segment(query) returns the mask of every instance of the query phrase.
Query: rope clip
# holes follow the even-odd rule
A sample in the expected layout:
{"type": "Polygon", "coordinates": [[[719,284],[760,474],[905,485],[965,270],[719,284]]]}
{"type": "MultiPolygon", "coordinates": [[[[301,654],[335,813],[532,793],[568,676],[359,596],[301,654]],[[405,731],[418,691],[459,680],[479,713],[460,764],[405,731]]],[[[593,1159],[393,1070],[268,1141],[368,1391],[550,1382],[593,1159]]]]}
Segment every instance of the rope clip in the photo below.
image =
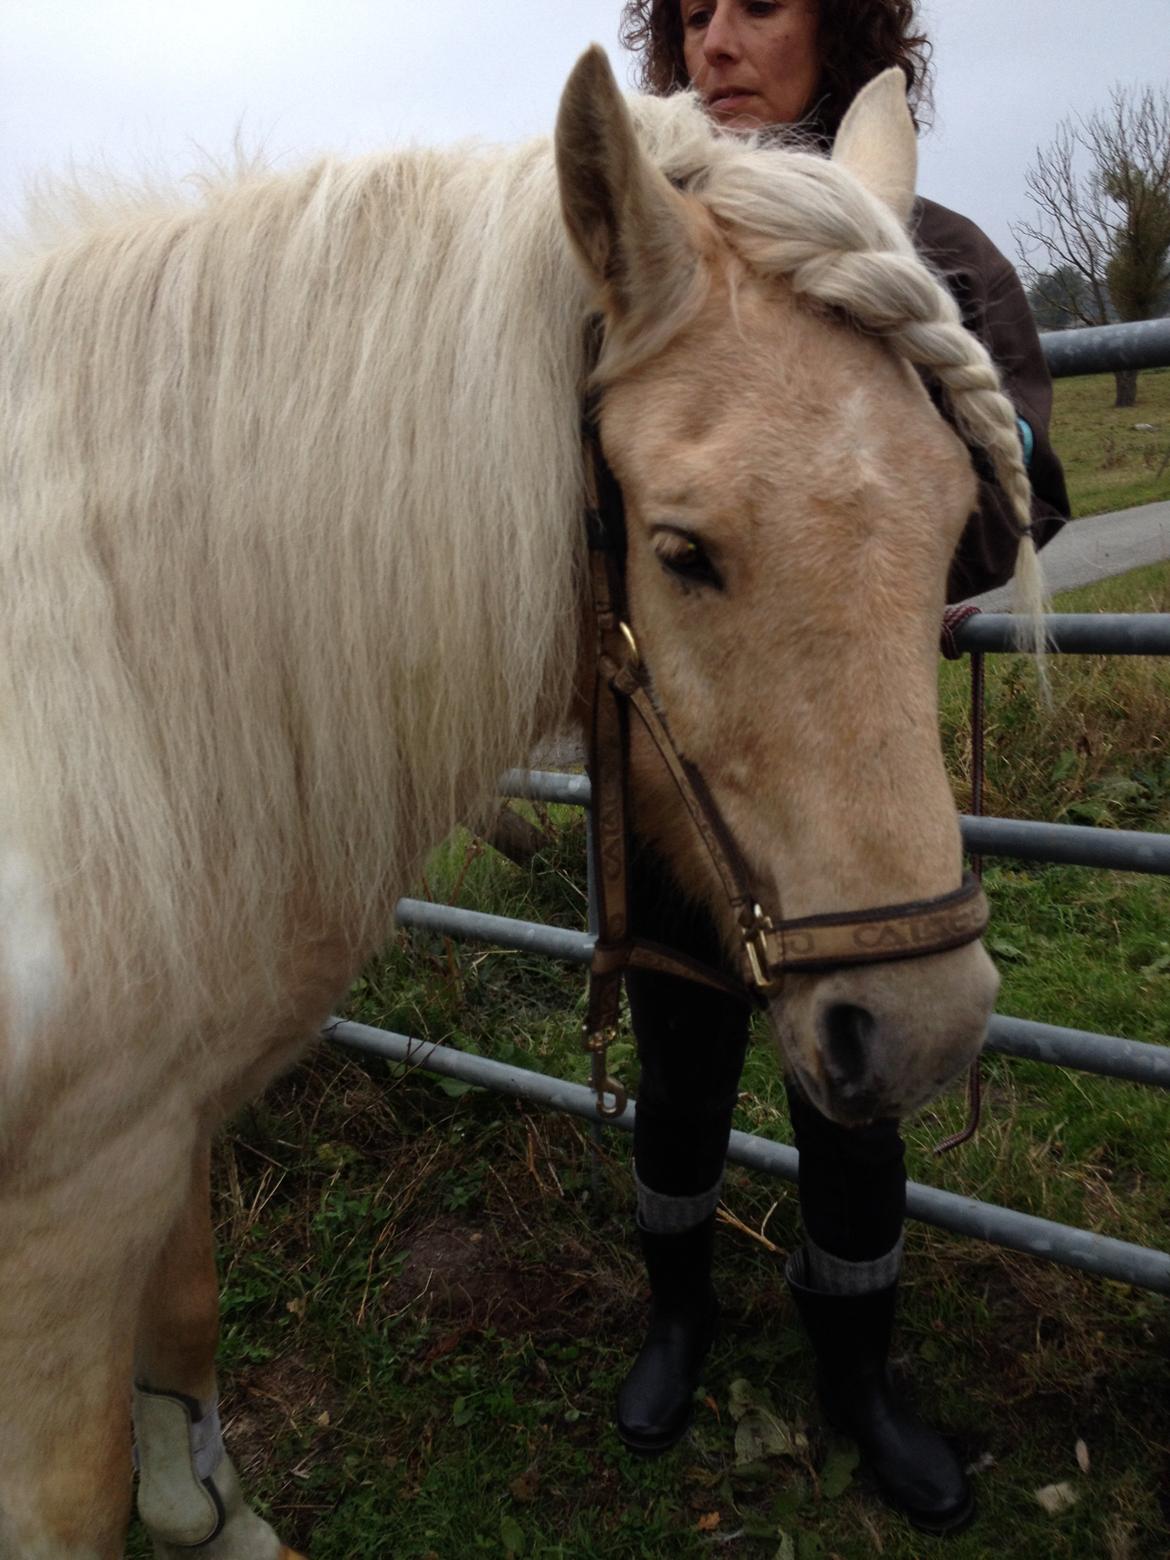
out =
{"type": "Polygon", "coordinates": [[[598,1114],[605,1119],[614,1119],[622,1115],[628,1103],[628,1095],[621,1083],[608,1074],[607,1061],[607,1048],[616,1041],[618,1032],[616,1027],[610,1026],[599,1030],[585,1031],[584,1048],[590,1055],[591,1085],[595,1095],[598,1114]]]}

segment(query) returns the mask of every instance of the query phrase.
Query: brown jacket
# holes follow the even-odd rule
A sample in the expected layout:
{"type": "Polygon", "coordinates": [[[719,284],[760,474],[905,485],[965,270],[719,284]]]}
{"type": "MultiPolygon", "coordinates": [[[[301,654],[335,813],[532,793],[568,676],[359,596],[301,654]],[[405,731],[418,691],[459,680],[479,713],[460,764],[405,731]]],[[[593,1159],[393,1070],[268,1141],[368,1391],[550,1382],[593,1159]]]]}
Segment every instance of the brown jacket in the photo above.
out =
{"type": "MultiPolygon", "coordinates": [[[[1021,416],[1031,427],[1035,443],[1029,470],[1033,491],[1032,513],[1038,545],[1044,545],[1060,528],[1070,509],[1061,465],[1048,439],[1053,389],[1025,293],[1011,264],[972,221],[932,201],[918,201],[911,229],[917,248],[956,298],[965,324],[984,344],[1002,374],[1005,391],[1021,416]]],[[[947,600],[957,601],[1001,585],[1012,576],[1017,547],[1011,508],[983,452],[974,448],[971,455],[980,481],[980,505],[970,518],[953,560],[948,581],[947,600]]],[[[946,416],[936,385],[924,376],[946,416]]]]}

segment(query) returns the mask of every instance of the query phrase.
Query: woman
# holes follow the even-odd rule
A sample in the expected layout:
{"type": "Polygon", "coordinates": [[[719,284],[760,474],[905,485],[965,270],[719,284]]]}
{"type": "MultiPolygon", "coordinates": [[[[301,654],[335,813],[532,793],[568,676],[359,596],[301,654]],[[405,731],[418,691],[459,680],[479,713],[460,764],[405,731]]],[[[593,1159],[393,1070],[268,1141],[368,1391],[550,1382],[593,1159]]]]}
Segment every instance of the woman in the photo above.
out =
{"type": "MultiPolygon", "coordinates": [[[[697,1380],[714,1334],[717,1306],[710,1278],[715,1212],[748,1031],[748,1011],[729,998],[667,977],[630,970],[626,981],[642,1067],[634,1145],[638,1224],[654,1300],[649,1331],[618,1399],[618,1430],[626,1444],[646,1454],[664,1451],[685,1433],[697,1380]]],[[[901,1402],[886,1370],[902,1249],[906,1178],[898,1123],[891,1119],[848,1130],[825,1119],[789,1084],[789,1105],[800,1162],[799,1194],[806,1242],[788,1263],[787,1280],[817,1359],[819,1395],[829,1419],[857,1440],[887,1500],[924,1531],[948,1534],[966,1525],[974,1511],[970,1484],[945,1440],[901,1402]]],[[[916,29],[913,0],[626,0],[621,36],[641,60],[641,86],[662,94],[693,86],[718,122],[750,130],[795,123],[827,149],[855,93],[878,72],[893,65],[904,70],[912,105],[924,100],[928,42],[916,29]]],[[[1052,389],[1027,304],[1013,268],[972,222],[929,201],[919,201],[914,216],[914,240],[958,300],[967,326],[987,344],[1016,406],[1033,489],[1033,524],[1041,545],[1059,529],[1068,506],[1061,469],[1047,438],[1052,389]]],[[[1012,573],[1018,541],[1009,506],[980,451],[972,451],[981,493],[950,569],[948,600],[959,600],[1004,582],[1012,573]]],[[[713,961],[720,958],[719,939],[703,911],[680,904],[661,867],[644,849],[640,853],[631,908],[639,933],[713,961]]]]}

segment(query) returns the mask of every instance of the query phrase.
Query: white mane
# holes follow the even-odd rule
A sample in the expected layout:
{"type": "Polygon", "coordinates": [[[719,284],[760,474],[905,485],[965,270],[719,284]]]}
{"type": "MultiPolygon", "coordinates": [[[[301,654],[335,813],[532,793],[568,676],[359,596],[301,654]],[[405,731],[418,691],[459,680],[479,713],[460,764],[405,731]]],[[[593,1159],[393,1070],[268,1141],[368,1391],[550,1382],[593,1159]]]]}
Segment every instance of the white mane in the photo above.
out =
{"type": "Polygon", "coordinates": [[[100,988],[134,949],[157,981],[197,1002],[213,968],[230,968],[232,948],[280,948],[288,905],[302,895],[338,906],[359,947],[383,929],[419,851],[484,799],[485,779],[524,757],[536,735],[568,702],[578,637],[580,536],[577,401],[583,374],[584,291],[563,239],[551,152],[544,142],[501,153],[417,152],[317,163],[294,175],[251,175],[210,188],[202,204],[94,204],[83,226],[44,255],[21,259],[0,278],[4,500],[0,555],[5,604],[0,674],[0,825],[78,906],[105,946],[76,950],[100,988]],[[212,888],[218,909],[194,901],[212,888]]]}
{"type": "MultiPolygon", "coordinates": [[[[72,968],[110,1009],[132,981],[178,1026],[195,1024],[240,951],[286,950],[290,905],[331,905],[361,951],[381,932],[426,843],[484,802],[497,772],[518,761],[569,704],[578,642],[582,549],[578,423],[588,299],[562,230],[551,145],[543,139],[513,150],[414,151],[318,163],[290,175],[249,171],[210,184],[201,200],[72,197],[79,222],[54,225],[49,248],[15,253],[0,276],[0,583],[0,846],[26,853],[92,936],[68,951],[72,968]]],[[[987,444],[1019,506],[1027,499],[1011,413],[984,355],[892,219],[850,178],[819,158],[718,137],[690,98],[634,100],[638,130],[653,159],[723,220],[749,263],[779,268],[813,299],[846,310],[944,378],[964,427],[987,444]]]]}

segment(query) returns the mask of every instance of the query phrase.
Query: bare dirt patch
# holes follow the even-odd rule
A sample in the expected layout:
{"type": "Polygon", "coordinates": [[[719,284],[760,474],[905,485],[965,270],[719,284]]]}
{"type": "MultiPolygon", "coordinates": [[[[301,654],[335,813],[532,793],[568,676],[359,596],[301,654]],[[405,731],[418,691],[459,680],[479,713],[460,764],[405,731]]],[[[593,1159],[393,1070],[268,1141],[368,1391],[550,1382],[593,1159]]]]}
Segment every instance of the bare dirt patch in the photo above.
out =
{"type": "Polygon", "coordinates": [[[412,1322],[445,1325],[455,1337],[492,1330],[508,1338],[537,1331],[544,1336],[563,1327],[576,1336],[595,1307],[591,1255],[577,1241],[567,1240],[556,1262],[526,1259],[512,1248],[509,1232],[492,1227],[479,1228],[454,1218],[441,1218],[411,1236],[403,1265],[397,1277],[382,1290],[379,1308],[385,1316],[409,1311],[412,1322]]]}
{"type": "Polygon", "coordinates": [[[290,1430],[300,1435],[330,1426],[340,1412],[341,1396],[330,1376],[293,1353],[237,1371],[233,1376],[224,1419],[233,1457],[243,1478],[264,1467],[271,1457],[272,1444],[290,1430]]]}

